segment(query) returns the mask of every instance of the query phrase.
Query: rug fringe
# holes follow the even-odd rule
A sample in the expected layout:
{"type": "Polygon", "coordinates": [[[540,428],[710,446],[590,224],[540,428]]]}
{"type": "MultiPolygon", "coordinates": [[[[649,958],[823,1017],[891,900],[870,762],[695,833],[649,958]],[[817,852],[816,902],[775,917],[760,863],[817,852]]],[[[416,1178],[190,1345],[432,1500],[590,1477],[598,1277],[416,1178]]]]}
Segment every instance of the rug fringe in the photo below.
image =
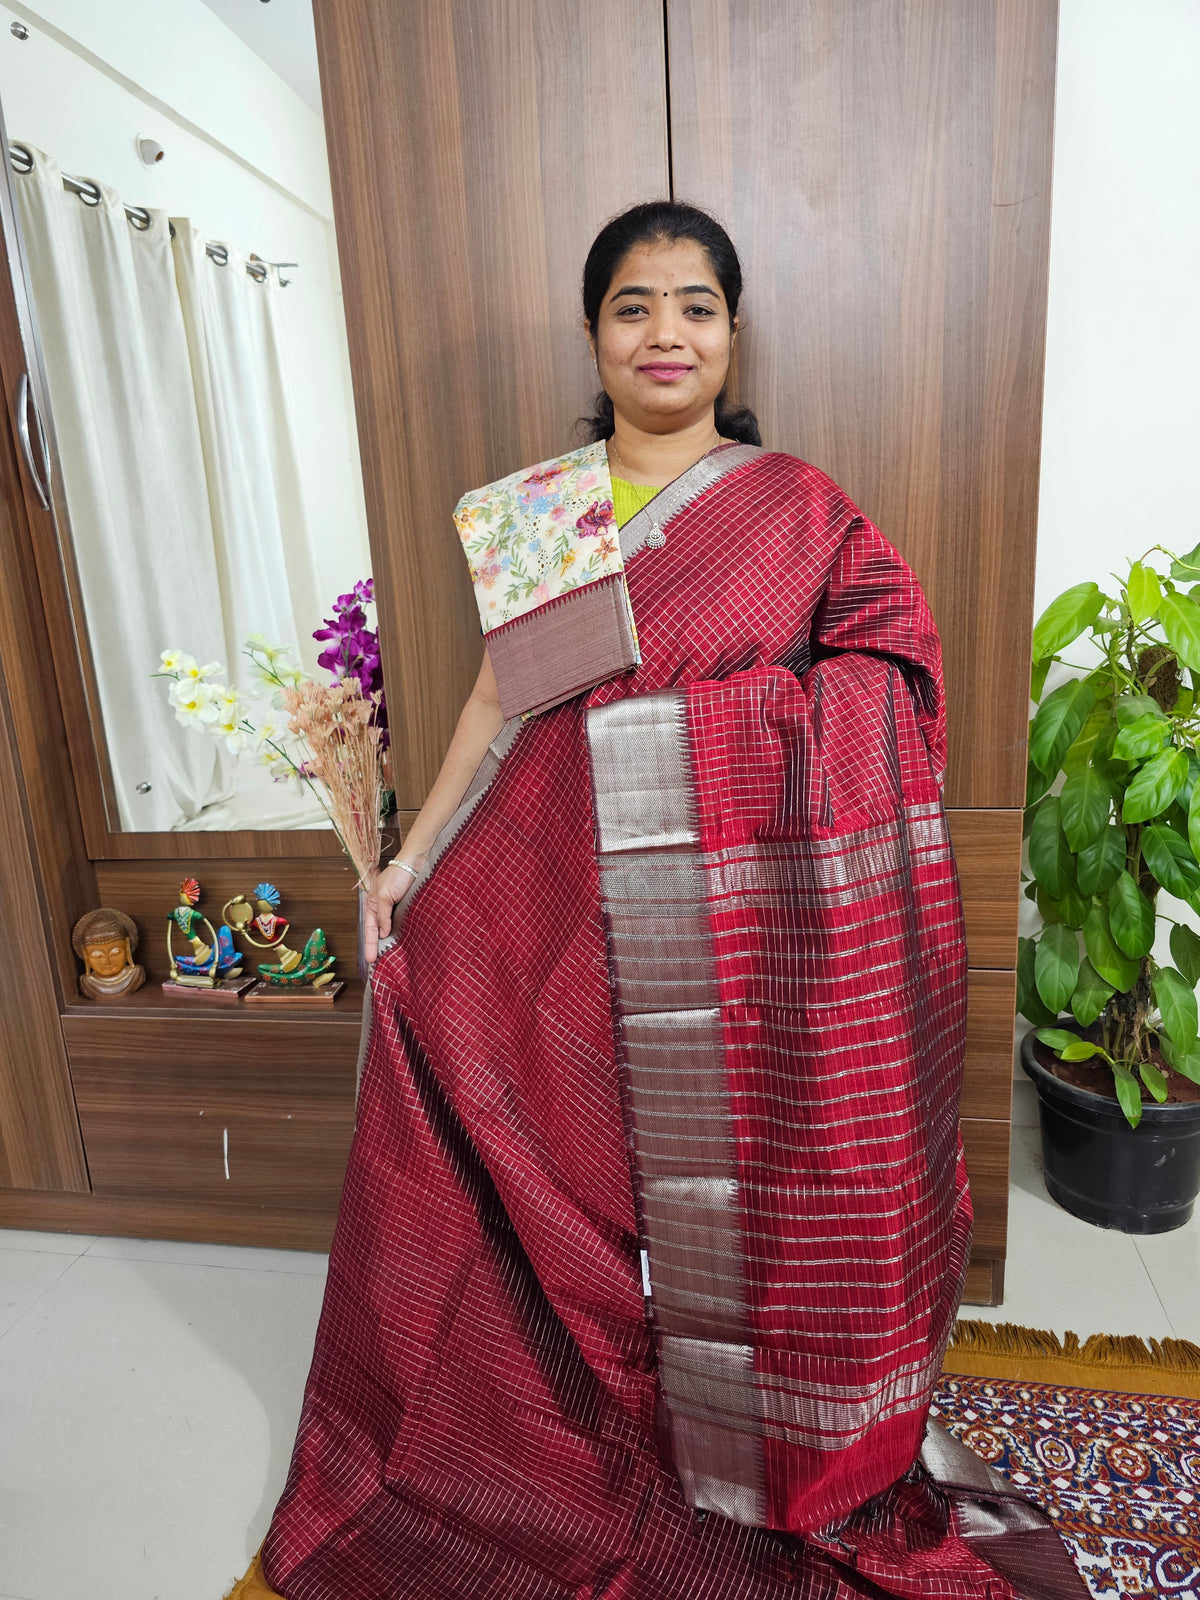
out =
{"type": "Polygon", "coordinates": [[[1145,1341],[1137,1336],[1092,1335],[1081,1344],[1077,1334],[1068,1330],[1062,1338],[1051,1332],[1007,1323],[997,1324],[972,1320],[960,1321],[956,1325],[949,1347],[950,1351],[971,1350],[989,1354],[1066,1359],[1085,1365],[1122,1366],[1147,1366],[1188,1375],[1200,1373],[1200,1345],[1185,1340],[1171,1339],[1145,1341]]]}
{"type": "Polygon", "coordinates": [[[958,1321],[947,1351],[945,1371],[1019,1381],[1074,1382],[1077,1386],[1195,1396],[1200,1394],[1200,1345],[1176,1338],[1144,1340],[1135,1336],[1093,1335],[1082,1341],[1070,1330],[1061,1337],[1049,1331],[1005,1323],[996,1324],[975,1320],[958,1321]]]}

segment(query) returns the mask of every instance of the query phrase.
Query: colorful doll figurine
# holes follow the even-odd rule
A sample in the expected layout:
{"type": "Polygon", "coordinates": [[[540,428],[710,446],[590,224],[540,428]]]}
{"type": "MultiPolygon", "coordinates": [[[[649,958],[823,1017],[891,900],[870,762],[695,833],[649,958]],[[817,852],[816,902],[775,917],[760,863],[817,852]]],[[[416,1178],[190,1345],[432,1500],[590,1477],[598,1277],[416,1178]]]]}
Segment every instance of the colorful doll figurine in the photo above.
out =
{"type": "Polygon", "coordinates": [[[145,983],[145,969],[132,960],[139,938],[135,923],[124,913],[107,906],[88,912],[77,921],[72,931],[72,945],[86,968],[79,978],[80,992],[88,998],[99,1001],[117,1000],[133,993],[145,983]]]}
{"type": "Polygon", "coordinates": [[[215,984],[217,934],[211,923],[195,907],[200,895],[200,887],[197,879],[189,878],[180,883],[178,904],[169,914],[167,924],[167,944],[171,981],[187,987],[210,988],[215,984]],[[192,957],[177,957],[173,948],[173,934],[177,929],[191,942],[192,957]],[[206,943],[200,936],[201,927],[207,930],[212,943],[206,943]]]}
{"type": "Polygon", "coordinates": [[[317,927],[310,935],[298,963],[291,966],[259,964],[258,971],[268,983],[291,987],[310,986],[316,990],[334,982],[333,969],[336,959],[328,954],[326,938],[322,929],[317,927]]]}
{"type": "Polygon", "coordinates": [[[168,944],[170,949],[173,927],[177,927],[191,939],[194,954],[190,957],[172,955],[172,980],[195,986],[197,978],[218,982],[241,976],[242,959],[233,942],[232,928],[224,924],[215,932],[210,922],[194,908],[200,894],[200,884],[193,878],[184,881],[180,887],[180,905],[173,910],[168,927],[168,944]],[[213,946],[200,941],[197,930],[202,923],[214,938],[213,946]],[[214,946],[216,952],[215,964],[213,960],[214,946]]]}
{"type": "Polygon", "coordinates": [[[262,981],[247,997],[247,1001],[261,1001],[273,998],[313,998],[332,999],[344,985],[334,979],[335,958],[329,955],[325,934],[321,928],[314,929],[300,954],[283,943],[290,921],[278,913],[282,897],[275,886],[264,882],[256,885],[253,891],[253,908],[248,897],[239,895],[226,902],[222,910],[224,920],[256,948],[271,951],[277,958],[274,962],[257,964],[262,981]]]}
{"type": "Polygon", "coordinates": [[[223,920],[256,947],[273,951],[278,955],[277,970],[288,973],[300,966],[304,958],[297,952],[288,948],[283,942],[290,925],[288,919],[277,913],[282,899],[274,884],[260,882],[253,890],[254,908],[245,895],[239,895],[226,902],[222,909],[223,920]],[[263,937],[255,938],[255,931],[263,937]]]}

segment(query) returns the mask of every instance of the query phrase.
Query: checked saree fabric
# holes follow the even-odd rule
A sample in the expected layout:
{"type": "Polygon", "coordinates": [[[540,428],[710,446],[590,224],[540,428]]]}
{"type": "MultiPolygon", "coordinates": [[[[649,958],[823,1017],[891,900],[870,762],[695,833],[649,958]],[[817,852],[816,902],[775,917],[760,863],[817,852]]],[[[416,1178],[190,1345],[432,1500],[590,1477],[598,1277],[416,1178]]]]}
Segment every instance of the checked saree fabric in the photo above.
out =
{"type": "Polygon", "coordinates": [[[823,473],[789,456],[728,444],[707,455],[619,530],[641,662],[571,699],[505,726],[408,898],[398,940],[376,965],[353,1143],[291,1473],[261,1553],[266,1580],[287,1600],[785,1600],[1076,1596],[1085,1593],[1052,1528],[926,1417],[968,1257],[970,1214],[957,1123],[966,995],[961,911],[939,788],[945,757],[939,641],[914,577],[886,541],[823,473]]]}

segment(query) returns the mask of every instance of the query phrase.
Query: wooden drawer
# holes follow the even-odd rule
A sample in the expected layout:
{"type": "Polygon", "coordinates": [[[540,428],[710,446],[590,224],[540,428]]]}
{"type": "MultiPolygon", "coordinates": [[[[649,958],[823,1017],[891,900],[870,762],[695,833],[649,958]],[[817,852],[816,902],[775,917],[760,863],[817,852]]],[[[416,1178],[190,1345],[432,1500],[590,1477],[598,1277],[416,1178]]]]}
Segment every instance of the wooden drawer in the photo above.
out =
{"type": "Polygon", "coordinates": [[[969,963],[974,968],[1015,968],[1022,837],[1022,812],[1013,810],[949,810],[947,816],[962,889],[969,963]]]}
{"type": "Polygon", "coordinates": [[[67,1016],[64,1020],[72,1078],[93,1193],[98,1196],[215,1203],[257,1210],[336,1213],[354,1122],[354,1083],[359,1033],[357,1019],[326,1022],[315,1037],[311,1023],[271,1019],[129,1016],[125,1018],[67,1016]]]}
{"type": "Polygon", "coordinates": [[[962,1122],[962,1136],[974,1210],[973,1257],[1003,1257],[1006,1250],[1008,1201],[1010,1124],[1006,1121],[965,1117],[962,1122]]]}
{"type": "Polygon", "coordinates": [[[963,1117],[1008,1120],[1011,1114],[1016,976],[1012,971],[971,970],[968,976],[968,1000],[965,1066],[961,1110],[963,1117]]]}

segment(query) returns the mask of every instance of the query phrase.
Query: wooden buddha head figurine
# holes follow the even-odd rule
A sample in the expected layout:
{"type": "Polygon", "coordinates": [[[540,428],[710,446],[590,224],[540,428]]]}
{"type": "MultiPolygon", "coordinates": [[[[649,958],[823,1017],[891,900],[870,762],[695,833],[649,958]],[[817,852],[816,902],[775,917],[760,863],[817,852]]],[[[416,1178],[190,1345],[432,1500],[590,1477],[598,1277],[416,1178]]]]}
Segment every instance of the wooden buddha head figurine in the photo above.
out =
{"type": "Polygon", "coordinates": [[[135,924],[126,914],[113,908],[103,907],[87,913],[77,921],[72,932],[72,945],[86,968],[78,981],[81,994],[94,1000],[113,1000],[134,992],[145,983],[145,970],[132,959],[139,937],[135,924]]]}

